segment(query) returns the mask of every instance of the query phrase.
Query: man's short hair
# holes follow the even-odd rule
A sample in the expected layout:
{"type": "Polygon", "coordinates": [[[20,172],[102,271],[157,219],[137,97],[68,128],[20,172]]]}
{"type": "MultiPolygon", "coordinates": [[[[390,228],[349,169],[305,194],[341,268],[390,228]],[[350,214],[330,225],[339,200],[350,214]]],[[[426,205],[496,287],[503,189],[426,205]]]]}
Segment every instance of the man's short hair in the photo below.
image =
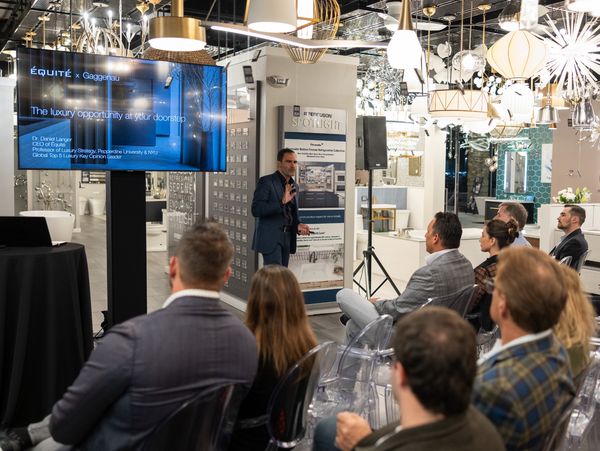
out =
{"type": "Polygon", "coordinates": [[[181,280],[188,286],[193,286],[204,283],[216,283],[222,279],[231,263],[233,255],[233,246],[225,230],[216,222],[203,221],[197,223],[189,230],[184,233],[177,247],[176,254],[179,264],[181,280]]]}
{"type": "Polygon", "coordinates": [[[295,153],[295,151],[291,149],[287,148],[283,148],[277,152],[277,161],[281,162],[282,160],[283,162],[284,155],[288,153],[295,153]]]}
{"type": "Polygon", "coordinates": [[[449,249],[459,248],[462,235],[462,227],[459,219],[456,214],[448,212],[439,212],[434,217],[435,221],[432,227],[433,233],[438,234],[444,248],[449,249]]]}
{"type": "Polygon", "coordinates": [[[471,394],[476,371],[476,340],[473,328],[454,311],[441,307],[427,307],[406,315],[398,321],[392,343],[396,360],[401,363],[406,373],[409,387],[422,405],[429,411],[447,416],[464,413],[470,404],[471,394]]]}
{"type": "Polygon", "coordinates": [[[495,286],[505,297],[512,320],[522,329],[530,333],[537,333],[551,328],[557,323],[566,303],[567,294],[562,281],[562,274],[558,262],[553,258],[538,249],[526,247],[509,247],[499,254],[495,286]]]}
{"type": "Polygon", "coordinates": [[[519,226],[519,230],[522,230],[525,226],[527,222],[528,217],[528,213],[525,207],[521,203],[515,202],[504,202],[499,205],[499,208],[504,208],[508,215],[509,215],[516,220],[519,226]]]}
{"type": "Polygon", "coordinates": [[[586,216],[586,210],[580,206],[579,205],[571,204],[566,204],[565,203],[564,208],[570,208],[569,212],[572,216],[576,216],[579,220],[579,224],[580,226],[585,222],[586,216]]]}

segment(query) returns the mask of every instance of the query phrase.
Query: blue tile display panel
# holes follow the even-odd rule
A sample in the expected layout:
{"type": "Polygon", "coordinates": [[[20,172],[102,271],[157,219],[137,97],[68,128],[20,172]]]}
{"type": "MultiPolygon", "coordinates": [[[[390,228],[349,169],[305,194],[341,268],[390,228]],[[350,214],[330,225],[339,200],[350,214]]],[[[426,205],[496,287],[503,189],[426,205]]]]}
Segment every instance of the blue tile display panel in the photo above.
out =
{"type": "Polygon", "coordinates": [[[553,132],[546,126],[539,126],[535,128],[524,129],[519,135],[521,137],[529,137],[531,144],[528,150],[527,171],[527,192],[518,194],[505,193],[504,188],[505,166],[505,152],[512,149],[511,143],[503,143],[498,146],[498,165],[497,174],[496,197],[500,199],[523,200],[530,200],[534,201],[535,207],[535,220],[537,223],[537,209],[543,204],[550,203],[551,199],[551,183],[541,183],[542,156],[541,158],[542,144],[551,144],[553,141],[553,132]]]}

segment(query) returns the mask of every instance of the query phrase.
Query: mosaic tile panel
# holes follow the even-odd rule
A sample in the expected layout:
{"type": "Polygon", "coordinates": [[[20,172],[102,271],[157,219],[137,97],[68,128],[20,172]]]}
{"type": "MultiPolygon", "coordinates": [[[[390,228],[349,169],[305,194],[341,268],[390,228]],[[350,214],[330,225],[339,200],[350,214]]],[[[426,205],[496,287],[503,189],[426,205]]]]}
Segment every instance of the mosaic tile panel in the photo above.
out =
{"type": "Polygon", "coordinates": [[[518,194],[505,193],[504,188],[505,166],[505,152],[511,147],[510,143],[503,143],[498,146],[498,161],[496,196],[499,199],[526,200],[530,200],[534,201],[535,207],[535,220],[537,223],[537,210],[541,204],[550,203],[551,199],[551,183],[541,183],[542,157],[541,159],[542,144],[553,143],[553,135],[551,130],[546,126],[539,126],[535,128],[525,129],[518,135],[530,138],[532,144],[528,150],[527,171],[527,189],[526,193],[518,194]]]}

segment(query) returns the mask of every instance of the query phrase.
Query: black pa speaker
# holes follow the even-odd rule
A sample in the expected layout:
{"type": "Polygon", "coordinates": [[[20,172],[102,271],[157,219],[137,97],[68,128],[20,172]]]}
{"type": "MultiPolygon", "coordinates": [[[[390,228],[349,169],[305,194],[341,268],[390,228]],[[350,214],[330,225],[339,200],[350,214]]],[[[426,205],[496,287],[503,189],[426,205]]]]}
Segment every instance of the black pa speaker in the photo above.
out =
{"type": "Polygon", "coordinates": [[[365,116],[357,118],[356,134],[357,138],[356,145],[356,168],[369,170],[372,169],[386,169],[388,164],[387,159],[387,146],[386,123],[386,118],[382,116],[365,116]]]}

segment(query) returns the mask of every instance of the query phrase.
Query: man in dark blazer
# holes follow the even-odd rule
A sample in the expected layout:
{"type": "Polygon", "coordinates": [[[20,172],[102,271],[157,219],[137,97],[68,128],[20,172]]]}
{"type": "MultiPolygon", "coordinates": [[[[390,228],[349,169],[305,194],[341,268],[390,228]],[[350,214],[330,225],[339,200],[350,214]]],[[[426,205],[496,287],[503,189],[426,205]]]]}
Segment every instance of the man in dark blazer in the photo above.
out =
{"type": "Polygon", "coordinates": [[[559,261],[568,256],[572,257],[570,264],[571,268],[577,268],[579,261],[588,249],[588,244],[584,237],[584,235],[581,231],[581,227],[586,218],[586,210],[577,205],[565,205],[557,220],[558,222],[557,227],[564,232],[565,236],[561,240],[549,253],[559,261]]]}
{"type": "MultiPolygon", "coordinates": [[[[61,399],[54,405],[49,421],[49,429],[52,437],[40,445],[52,449],[62,449],[60,444],[71,445],[81,450],[139,450],[157,426],[186,401],[204,391],[231,384],[240,384],[249,388],[253,381],[257,367],[257,350],[254,337],[246,327],[222,306],[219,300],[219,291],[230,276],[233,247],[225,231],[217,223],[200,223],[184,234],[174,257],[170,259],[169,271],[172,293],[161,309],[147,315],[139,316],[113,327],[98,343],[79,375],[61,399]]],[[[43,424],[29,425],[30,442],[38,442],[43,424]]],[[[175,440],[173,450],[178,448],[175,440]]]]}
{"type": "Polygon", "coordinates": [[[367,421],[355,413],[343,412],[333,417],[318,423],[314,441],[316,451],[348,450],[365,451],[503,451],[504,447],[500,436],[491,422],[470,404],[471,393],[476,372],[475,334],[471,326],[451,310],[439,307],[431,307],[407,315],[397,323],[393,340],[394,361],[390,373],[390,384],[401,411],[401,422],[393,422],[372,433],[367,421]]]}
{"type": "Polygon", "coordinates": [[[283,148],[277,153],[277,169],[274,173],[260,178],[255,191],[251,208],[253,216],[257,218],[253,240],[252,249],[262,254],[264,264],[278,264],[288,267],[289,254],[294,254],[296,250],[296,234],[308,235],[310,230],[308,225],[300,223],[296,196],[299,188],[293,177],[296,171],[297,161],[296,153],[290,149],[283,148]]]}
{"type": "Polygon", "coordinates": [[[427,231],[425,235],[427,252],[431,255],[426,258],[426,265],[414,272],[401,296],[391,300],[366,299],[349,289],[343,289],[335,296],[341,309],[350,319],[346,325],[346,333],[348,342],[357,335],[360,330],[380,315],[387,314],[391,315],[395,321],[404,315],[421,307],[430,298],[452,294],[474,283],[474,275],[473,268],[469,260],[458,251],[462,234],[462,228],[457,215],[447,212],[438,212],[428,225],[427,231]]]}

